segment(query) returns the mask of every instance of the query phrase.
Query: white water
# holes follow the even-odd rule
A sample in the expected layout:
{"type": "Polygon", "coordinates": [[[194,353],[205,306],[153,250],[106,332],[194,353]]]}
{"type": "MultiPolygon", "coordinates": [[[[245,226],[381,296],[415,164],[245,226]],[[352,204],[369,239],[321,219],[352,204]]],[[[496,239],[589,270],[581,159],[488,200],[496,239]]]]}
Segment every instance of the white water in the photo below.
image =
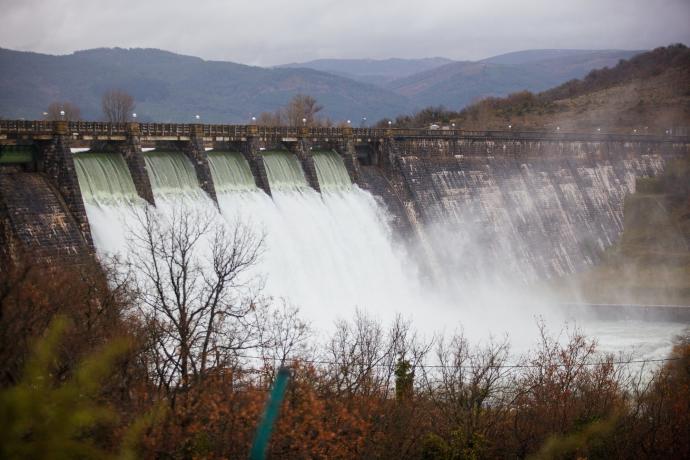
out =
{"type": "MultiPolygon", "coordinates": [[[[394,247],[387,216],[371,195],[355,186],[337,186],[337,179],[333,183],[333,191],[324,191],[321,195],[308,187],[298,160],[293,154],[267,152],[264,157],[272,193],[272,198],[253,185],[242,190],[230,190],[223,184],[224,178],[216,175],[223,167],[213,165],[214,183],[221,183],[218,199],[222,215],[230,222],[237,221],[250,222],[251,227],[263,231],[265,235],[265,249],[259,269],[266,274],[266,293],[275,297],[282,297],[299,306],[304,316],[318,329],[328,329],[336,317],[351,318],[357,308],[372,312],[384,319],[390,319],[396,311],[411,317],[423,316],[415,307],[421,303],[421,292],[414,266],[401,248],[394,247]]],[[[213,157],[212,163],[222,162],[222,158],[213,157]]],[[[250,175],[246,162],[242,168],[250,175]]]]}
{"type": "MultiPolygon", "coordinates": [[[[453,282],[457,265],[441,266],[451,280],[450,288],[441,290],[421,283],[416,263],[403,247],[394,245],[388,215],[370,194],[350,184],[341,160],[325,152],[315,155],[316,170],[323,189],[321,195],[308,187],[297,157],[281,152],[264,154],[273,196],[269,196],[255,186],[249,167],[241,155],[227,152],[209,152],[210,163],[222,218],[230,225],[240,222],[265,235],[264,253],[255,271],[266,276],[265,294],[286,299],[301,309],[301,315],[319,331],[329,330],[336,318],[351,319],[357,307],[384,321],[389,321],[398,313],[411,320],[415,328],[428,336],[435,332],[452,332],[461,327],[470,339],[479,340],[508,333],[515,351],[521,351],[534,345],[537,330],[535,317],[551,312],[545,319],[553,332],[562,328],[563,318],[550,308],[547,301],[537,302],[533,293],[499,283],[488,274],[477,273],[473,281],[462,271],[453,282]]],[[[101,158],[92,162],[81,160],[88,154],[75,155],[80,183],[84,192],[85,204],[95,243],[100,255],[118,254],[126,257],[129,235],[137,223],[136,212],[147,204],[132,193],[133,185],[125,165],[115,158],[101,158]]],[[[158,211],[164,217],[180,207],[217,213],[214,203],[199,187],[191,162],[181,153],[152,152],[145,155],[158,211]]],[[[584,330],[599,339],[602,349],[607,351],[632,350],[640,357],[660,357],[669,351],[672,336],[682,331],[684,325],[667,323],[616,322],[580,323],[584,330]]],[[[481,251],[465,252],[465,257],[484,257],[481,251]]],[[[448,254],[455,261],[461,254],[448,254]]]]}
{"type": "Polygon", "coordinates": [[[87,215],[92,232],[92,237],[98,254],[103,258],[107,258],[115,256],[126,257],[126,250],[130,236],[137,222],[136,213],[148,205],[145,201],[138,196],[130,174],[122,156],[110,153],[83,153],[83,149],[75,150],[74,161],[87,215]]]}

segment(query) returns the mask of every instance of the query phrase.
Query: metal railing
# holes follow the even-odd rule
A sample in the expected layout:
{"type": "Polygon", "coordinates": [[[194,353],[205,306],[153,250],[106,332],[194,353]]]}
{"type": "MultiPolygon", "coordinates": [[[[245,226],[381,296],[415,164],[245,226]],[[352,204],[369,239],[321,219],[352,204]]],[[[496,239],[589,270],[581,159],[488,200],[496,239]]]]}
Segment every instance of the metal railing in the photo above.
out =
{"type": "Polygon", "coordinates": [[[117,123],[82,121],[73,121],[67,122],[39,120],[0,120],[0,134],[11,135],[44,135],[58,132],[74,136],[120,136],[132,134],[150,138],[163,137],[187,137],[191,136],[241,138],[252,136],[263,138],[315,138],[328,139],[352,137],[359,139],[408,138],[457,139],[473,139],[507,141],[517,140],[526,141],[532,140],[573,141],[622,141],[677,142],[686,143],[690,142],[690,136],[675,132],[664,135],[652,134],[625,134],[581,132],[511,131],[471,131],[459,129],[432,129],[380,128],[265,126],[247,125],[156,123],[117,123]]]}

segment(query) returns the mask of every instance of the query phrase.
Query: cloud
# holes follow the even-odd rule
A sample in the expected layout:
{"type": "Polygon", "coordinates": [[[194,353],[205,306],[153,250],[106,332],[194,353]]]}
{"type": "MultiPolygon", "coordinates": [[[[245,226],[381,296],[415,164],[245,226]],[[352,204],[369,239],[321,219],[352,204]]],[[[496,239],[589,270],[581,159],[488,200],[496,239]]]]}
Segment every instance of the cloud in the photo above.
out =
{"type": "Polygon", "coordinates": [[[406,0],[303,0],[295,2],[280,0],[199,0],[195,2],[172,0],[121,0],[116,2],[89,0],[0,0],[4,24],[0,31],[0,47],[57,54],[95,47],[154,47],[210,59],[227,60],[258,65],[269,65],[327,57],[368,58],[443,56],[458,59],[477,59],[505,52],[531,48],[646,49],[675,42],[690,43],[690,3],[686,0],[582,0],[566,2],[539,0],[520,2],[509,0],[437,0],[431,3],[406,0]]]}

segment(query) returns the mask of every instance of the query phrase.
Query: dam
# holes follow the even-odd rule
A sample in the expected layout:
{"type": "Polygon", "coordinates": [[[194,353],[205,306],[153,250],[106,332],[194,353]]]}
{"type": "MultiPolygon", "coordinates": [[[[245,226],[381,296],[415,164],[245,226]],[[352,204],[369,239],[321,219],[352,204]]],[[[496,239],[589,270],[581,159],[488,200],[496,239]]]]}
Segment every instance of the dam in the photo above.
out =
{"type": "MultiPolygon", "coordinates": [[[[6,262],[25,250],[57,263],[78,263],[80,257],[126,255],[139,211],[150,206],[165,214],[175,209],[203,210],[230,226],[242,223],[264,237],[265,249],[255,275],[264,278],[266,294],[301,307],[317,325],[357,309],[394,311],[436,325],[448,314],[484,295],[495,296],[496,286],[525,286],[536,281],[566,276],[595,265],[602,252],[615,243],[623,229],[623,205],[626,195],[634,192],[637,179],[661,174],[671,159],[690,156],[690,138],[677,136],[617,135],[599,133],[473,132],[459,130],[275,127],[187,124],[14,121],[1,120],[0,125],[0,256],[6,262]]],[[[494,302],[505,303],[505,295],[494,302]]]]}

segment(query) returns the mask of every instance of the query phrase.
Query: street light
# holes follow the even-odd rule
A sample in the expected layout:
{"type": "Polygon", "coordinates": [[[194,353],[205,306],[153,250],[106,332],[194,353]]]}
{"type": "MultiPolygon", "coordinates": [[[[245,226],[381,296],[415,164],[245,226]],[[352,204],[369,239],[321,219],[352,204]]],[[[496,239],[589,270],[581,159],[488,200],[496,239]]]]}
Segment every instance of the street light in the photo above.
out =
{"type": "Polygon", "coordinates": [[[349,125],[351,124],[351,120],[348,119],[347,122],[348,126],[349,125]]]}
{"type": "Polygon", "coordinates": [[[64,118],[65,114],[65,111],[64,110],[60,110],[60,114],[61,118],[64,118]]]}
{"type": "Polygon", "coordinates": [[[43,116],[47,118],[49,114],[47,113],[49,112],[43,112],[43,116]]]}
{"type": "Polygon", "coordinates": [[[197,115],[196,113],[195,118],[197,121],[200,119],[200,115],[198,114],[197,115]]]}
{"type": "Polygon", "coordinates": [[[257,117],[253,116],[251,118],[252,123],[255,123],[256,122],[256,118],[257,117]]]}
{"type": "Polygon", "coordinates": [[[512,125],[510,123],[508,126],[508,129],[512,129],[512,125]]]}
{"type": "Polygon", "coordinates": [[[392,125],[392,121],[389,120],[388,123],[389,129],[392,125]]]}
{"type": "Polygon", "coordinates": [[[455,123],[451,123],[451,126],[454,130],[456,126],[456,124],[455,123]]]}
{"type": "Polygon", "coordinates": [[[134,113],[133,112],[132,117],[135,121],[137,117],[137,115],[138,114],[134,113]]]}
{"type": "Polygon", "coordinates": [[[305,127],[306,125],[307,120],[306,118],[302,118],[302,122],[305,127]]]}

